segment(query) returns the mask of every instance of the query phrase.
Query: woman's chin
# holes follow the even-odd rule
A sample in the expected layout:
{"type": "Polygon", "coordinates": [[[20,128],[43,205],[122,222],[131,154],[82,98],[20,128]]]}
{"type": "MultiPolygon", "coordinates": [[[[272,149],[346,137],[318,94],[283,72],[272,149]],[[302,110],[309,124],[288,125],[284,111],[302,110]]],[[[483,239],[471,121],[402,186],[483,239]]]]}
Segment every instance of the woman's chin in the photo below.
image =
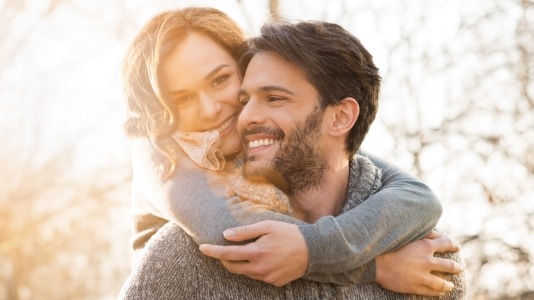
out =
{"type": "Polygon", "coordinates": [[[239,144],[229,145],[222,145],[224,146],[220,149],[224,157],[228,158],[232,158],[236,155],[241,152],[242,148],[241,145],[242,147],[241,143],[237,143],[239,144]]]}
{"type": "Polygon", "coordinates": [[[238,134],[234,134],[232,135],[227,137],[223,139],[221,144],[219,148],[225,157],[230,156],[234,156],[241,151],[242,147],[241,140],[238,134]]]}

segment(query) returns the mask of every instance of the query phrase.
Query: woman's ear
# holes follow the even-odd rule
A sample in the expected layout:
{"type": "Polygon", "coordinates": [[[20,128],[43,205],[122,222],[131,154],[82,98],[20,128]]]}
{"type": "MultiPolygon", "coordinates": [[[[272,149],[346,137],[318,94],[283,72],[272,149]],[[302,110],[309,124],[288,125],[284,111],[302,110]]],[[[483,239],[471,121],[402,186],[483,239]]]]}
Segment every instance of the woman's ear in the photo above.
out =
{"type": "Polygon", "coordinates": [[[332,125],[330,129],[330,133],[335,136],[347,134],[357,121],[359,114],[359,104],[353,97],[348,97],[341,100],[340,104],[334,106],[334,111],[332,115],[332,125]]]}

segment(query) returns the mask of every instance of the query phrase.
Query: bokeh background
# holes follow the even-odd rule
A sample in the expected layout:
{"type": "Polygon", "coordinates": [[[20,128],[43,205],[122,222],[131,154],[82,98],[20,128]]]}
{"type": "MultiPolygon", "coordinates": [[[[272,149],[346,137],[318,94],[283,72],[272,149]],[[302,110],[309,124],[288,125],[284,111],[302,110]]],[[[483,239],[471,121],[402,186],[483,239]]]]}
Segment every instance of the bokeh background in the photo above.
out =
{"type": "Polygon", "coordinates": [[[277,15],[295,19],[319,19],[339,23],[358,36],[374,56],[383,77],[380,112],[364,144],[364,148],[408,170],[429,184],[442,201],[445,211],[439,226],[460,241],[467,266],[470,285],[470,299],[534,299],[534,0],[442,1],[423,0],[373,1],[341,0],[324,1],[284,0],[153,1],[131,0],[0,0],[0,299],[114,299],[130,269],[132,253],[129,246],[130,141],[123,135],[121,126],[125,116],[120,80],[120,65],[128,43],[147,20],[159,11],[191,5],[216,7],[228,13],[251,35],[257,34],[262,23],[277,15]]]}

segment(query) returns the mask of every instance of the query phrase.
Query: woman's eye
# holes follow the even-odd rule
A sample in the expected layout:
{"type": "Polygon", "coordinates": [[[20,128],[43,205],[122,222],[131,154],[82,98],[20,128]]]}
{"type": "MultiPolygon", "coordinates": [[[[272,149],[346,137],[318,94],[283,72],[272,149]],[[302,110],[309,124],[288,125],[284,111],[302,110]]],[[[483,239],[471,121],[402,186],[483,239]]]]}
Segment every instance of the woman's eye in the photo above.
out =
{"type": "Polygon", "coordinates": [[[239,102],[240,102],[242,106],[244,106],[248,103],[249,99],[250,98],[239,98],[239,102]]]}
{"type": "Polygon", "coordinates": [[[216,78],[215,79],[212,84],[212,87],[216,87],[222,84],[227,81],[230,76],[228,75],[223,75],[216,78]]]}
{"type": "Polygon", "coordinates": [[[194,96],[190,95],[183,95],[185,96],[181,96],[176,99],[177,104],[185,104],[193,100],[194,100],[194,96]]]}

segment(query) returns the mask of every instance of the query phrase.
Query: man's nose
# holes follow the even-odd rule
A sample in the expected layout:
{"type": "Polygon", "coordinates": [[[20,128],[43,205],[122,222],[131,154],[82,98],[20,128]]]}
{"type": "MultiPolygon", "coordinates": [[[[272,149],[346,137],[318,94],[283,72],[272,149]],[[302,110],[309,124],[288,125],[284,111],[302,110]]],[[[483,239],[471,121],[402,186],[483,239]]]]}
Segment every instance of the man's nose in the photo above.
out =
{"type": "Polygon", "coordinates": [[[199,97],[199,106],[200,108],[199,113],[199,117],[203,119],[211,119],[215,118],[220,111],[221,109],[221,102],[216,99],[204,93],[200,93],[198,97],[199,97]]]}
{"type": "Polygon", "coordinates": [[[264,120],[264,115],[265,111],[262,110],[258,102],[251,99],[247,103],[243,108],[239,116],[238,123],[241,128],[251,125],[257,124],[261,124],[264,120]]]}

